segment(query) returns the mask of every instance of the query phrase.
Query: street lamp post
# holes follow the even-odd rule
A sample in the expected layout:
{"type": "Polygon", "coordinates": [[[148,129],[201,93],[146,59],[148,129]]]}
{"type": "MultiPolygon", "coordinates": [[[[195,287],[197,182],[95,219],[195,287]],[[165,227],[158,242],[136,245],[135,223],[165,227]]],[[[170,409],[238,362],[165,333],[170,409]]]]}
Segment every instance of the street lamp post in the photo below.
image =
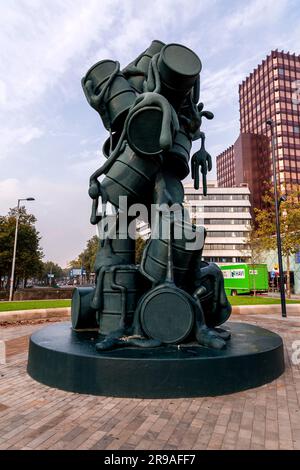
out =
{"type": "Polygon", "coordinates": [[[23,201],[34,201],[35,199],[31,197],[27,198],[21,199],[18,199],[17,209],[16,220],[15,236],[14,241],[13,257],[12,262],[12,268],[10,280],[10,286],[9,301],[12,301],[13,299],[14,277],[15,271],[16,254],[17,244],[18,230],[19,220],[19,216],[20,202],[23,201]]]}
{"type": "Polygon", "coordinates": [[[279,214],[280,202],[285,199],[282,197],[278,200],[277,177],[276,167],[275,150],[275,141],[274,122],[271,118],[265,123],[270,126],[271,132],[272,157],[273,175],[274,188],[275,208],[276,233],[277,243],[278,260],[279,270],[279,280],[281,303],[282,317],[287,317],[286,306],[285,292],[284,285],[284,275],[282,257],[282,250],[280,228],[280,221],[279,214]]]}

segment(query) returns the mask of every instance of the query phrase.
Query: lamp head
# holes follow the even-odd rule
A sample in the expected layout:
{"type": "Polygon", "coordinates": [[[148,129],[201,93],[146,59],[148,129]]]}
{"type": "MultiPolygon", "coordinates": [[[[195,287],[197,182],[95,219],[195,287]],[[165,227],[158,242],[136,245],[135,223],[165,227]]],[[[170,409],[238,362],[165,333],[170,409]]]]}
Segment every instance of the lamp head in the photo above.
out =
{"type": "Polygon", "coordinates": [[[35,201],[35,198],[31,197],[25,199],[28,201],[35,201]]]}

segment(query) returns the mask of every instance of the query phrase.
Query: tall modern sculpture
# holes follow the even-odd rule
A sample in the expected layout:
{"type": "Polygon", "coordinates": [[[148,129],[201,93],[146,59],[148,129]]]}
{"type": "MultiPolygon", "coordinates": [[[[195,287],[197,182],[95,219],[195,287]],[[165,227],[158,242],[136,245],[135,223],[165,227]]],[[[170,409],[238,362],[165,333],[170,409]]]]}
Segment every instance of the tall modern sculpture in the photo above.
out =
{"type": "Polygon", "coordinates": [[[226,393],[251,387],[267,382],[281,374],[284,369],[281,338],[273,333],[250,325],[236,323],[220,328],[229,318],[232,310],[225,293],[222,272],[216,264],[202,261],[206,230],[192,223],[185,207],[182,180],[191,172],[195,189],[199,189],[199,172],[202,176],[203,195],[207,194],[206,175],[213,165],[205,147],[205,135],[201,130],[202,118],[212,119],[214,115],[199,102],[201,61],[195,52],[181,44],[166,44],[156,40],[123,70],[115,60],[102,60],[89,69],[82,81],[82,86],[88,102],[98,113],[109,135],[103,146],[104,163],[90,175],[89,194],[92,200],[91,223],[98,226],[99,246],[95,264],[96,287],[75,289],[72,301],[72,332],[66,324],[53,327],[57,332],[46,329],[31,338],[28,371],[34,378],[50,385],[79,392],[125,396],[189,396],[226,393]],[[140,265],[135,263],[135,220],[137,216],[150,224],[151,235],[145,247],[140,265]],[[49,366],[55,357],[60,359],[60,374],[49,366]],[[49,334],[53,339],[52,348],[42,346],[49,334]],[[200,148],[190,157],[192,142],[200,148]],[[48,373],[39,365],[48,363],[48,373]],[[108,204],[112,212],[108,216],[108,204]]]}

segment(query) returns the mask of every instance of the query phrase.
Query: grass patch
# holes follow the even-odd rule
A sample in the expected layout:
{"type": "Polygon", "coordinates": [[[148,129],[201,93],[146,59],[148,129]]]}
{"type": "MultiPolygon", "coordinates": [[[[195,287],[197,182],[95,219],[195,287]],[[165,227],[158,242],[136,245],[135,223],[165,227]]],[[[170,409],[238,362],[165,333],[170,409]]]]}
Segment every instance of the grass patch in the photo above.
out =
{"type": "MultiPolygon", "coordinates": [[[[0,301],[0,313],[3,312],[23,310],[41,309],[50,308],[56,308],[71,307],[71,299],[63,299],[61,300],[42,300],[20,301],[6,302],[8,301],[0,301]]],[[[280,304],[280,298],[275,298],[256,296],[258,297],[237,295],[238,296],[228,296],[229,302],[233,305],[264,305],[280,304]]],[[[300,300],[286,300],[287,303],[299,304],[300,300]]]]}
{"type": "Polygon", "coordinates": [[[14,301],[10,302],[4,301],[0,301],[0,312],[23,310],[41,309],[50,308],[57,308],[70,307],[71,303],[71,299],[63,299],[61,300],[41,300],[19,301],[14,301]]]}
{"type": "MultiPolygon", "coordinates": [[[[264,305],[280,304],[280,298],[276,298],[257,296],[256,297],[252,296],[246,296],[238,295],[236,296],[228,296],[228,299],[232,306],[233,305],[264,305]]],[[[300,303],[300,300],[288,300],[287,298],[286,302],[289,303],[295,304],[300,303]]]]}

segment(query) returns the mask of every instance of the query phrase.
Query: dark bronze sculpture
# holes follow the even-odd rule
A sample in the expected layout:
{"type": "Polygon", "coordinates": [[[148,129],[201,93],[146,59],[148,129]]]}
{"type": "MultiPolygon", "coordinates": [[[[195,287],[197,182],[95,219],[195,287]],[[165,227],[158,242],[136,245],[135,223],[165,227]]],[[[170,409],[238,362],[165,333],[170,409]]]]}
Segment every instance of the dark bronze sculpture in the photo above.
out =
{"type": "Polygon", "coordinates": [[[184,206],[184,190],[181,182],[189,173],[189,164],[192,142],[201,139],[200,149],[191,157],[191,171],[195,189],[199,189],[199,171],[201,170],[203,182],[203,195],[207,194],[206,176],[212,165],[211,158],[205,148],[205,134],[200,130],[202,118],[213,119],[213,113],[204,110],[204,104],[199,102],[201,61],[193,51],[180,44],[166,44],[156,40],[140,55],[121,71],[119,62],[104,59],[93,66],[82,80],[83,89],[88,102],[99,114],[110,135],[102,149],[106,159],[103,165],[91,175],[89,192],[92,202],[91,224],[105,224],[107,202],[115,208],[114,224],[107,230],[102,232],[95,266],[96,278],[96,289],[80,289],[74,294],[72,306],[73,329],[91,328],[98,324],[101,339],[96,345],[97,350],[103,351],[118,347],[131,345],[149,348],[170,344],[178,344],[196,340],[199,344],[218,349],[224,348],[230,333],[217,327],[230,317],[231,308],[225,294],[221,270],[214,264],[202,262],[201,257],[206,233],[204,228],[193,225],[184,206]],[[151,219],[151,236],[146,245],[140,266],[136,265],[134,259],[134,241],[126,231],[134,218],[129,215],[128,207],[142,203],[148,214],[155,207],[154,215],[151,219]],[[125,229],[122,221],[124,214],[127,218],[125,229]],[[125,198],[126,208],[121,206],[125,198]]]}
{"type": "Polygon", "coordinates": [[[204,227],[195,227],[184,204],[184,190],[181,182],[189,173],[189,164],[192,142],[200,139],[200,149],[191,157],[191,172],[195,188],[199,189],[199,169],[203,180],[203,194],[207,193],[206,174],[211,168],[211,158],[205,148],[205,136],[201,129],[202,118],[212,119],[213,115],[199,101],[199,77],[201,62],[194,52],[179,44],[164,45],[161,41],[153,41],[147,50],[121,71],[118,61],[108,60],[97,62],[81,81],[88,101],[99,114],[110,135],[103,145],[104,164],[90,176],[89,194],[92,199],[91,223],[98,226],[99,248],[95,261],[96,287],[80,287],[74,290],[72,301],[72,329],[69,322],[54,324],[41,329],[30,337],[28,374],[43,384],[78,393],[124,397],[159,398],[210,396],[236,392],[259,386],[275,379],[284,371],[283,341],[279,336],[266,329],[240,322],[231,322],[229,327],[219,328],[230,316],[231,308],[225,293],[222,273],[216,264],[202,261],[202,252],[206,233],[204,227]],[[140,265],[135,264],[135,223],[137,215],[151,226],[151,236],[145,247],[140,265]],[[108,212],[109,202],[113,211],[108,212]]]}

